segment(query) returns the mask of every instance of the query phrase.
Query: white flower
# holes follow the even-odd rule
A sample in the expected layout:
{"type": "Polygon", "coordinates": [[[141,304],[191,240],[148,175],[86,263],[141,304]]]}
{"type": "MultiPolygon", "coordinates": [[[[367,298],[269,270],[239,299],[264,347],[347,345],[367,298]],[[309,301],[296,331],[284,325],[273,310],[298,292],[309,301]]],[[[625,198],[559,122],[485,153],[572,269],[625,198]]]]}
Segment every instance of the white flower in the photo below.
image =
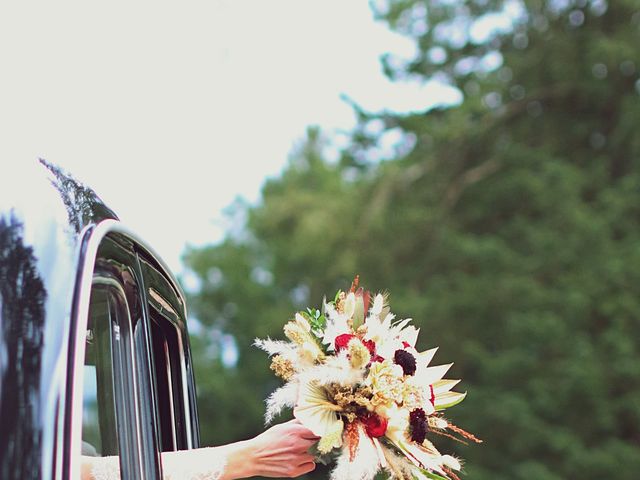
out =
{"type": "Polygon", "coordinates": [[[295,313],[295,322],[305,331],[310,333],[311,329],[310,325],[306,319],[305,320],[304,316],[299,313],[295,313]]]}
{"type": "Polygon", "coordinates": [[[316,385],[310,381],[306,381],[301,383],[298,396],[298,400],[294,409],[294,415],[302,424],[316,435],[322,437],[335,434],[335,432],[343,428],[343,422],[338,417],[336,412],[343,410],[339,406],[331,402],[328,397],[325,389],[316,385]]]}
{"type": "Polygon", "coordinates": [[[352,318],[355,312],[356,306],[356,297],[354,293],[350,292],[346,297],[344,301],[343,308],[343,313],[346,317],[348,319],[352,318]]]}
{"type": "Polygon", "coordinates": [[[429,367],[428,363],[433,357],[437,349],[432,349],[419,354],[417,366],[415,374],[409,381],[414,385],[429,392],[429,398],[433,392],[434,401],[432,406],[431,401],[425,402],[424,409],[428,414],[433,410],[443,410],[451,407],[463,401],[467,393],[452,392],[451,389],[461,380],[456,380],[442,379],[453,364],[448,364],[437,366],[429,367]]]}
{"type": "Polygon", "coordinates": [[[364,324],[366,328],[365,340],[372,340],[377,344],[390,337],[389,331],[391,326],[391,322],[394,318],[394,314],[388,314],[383,322],[378,315],[373,314],[367,317],[364,324]]]}
{"type": "Polygon", "coordinates": [[[374,298],[373,304],[370,310],[370,314],[373,316],[379,317],[382,312],[384,305],[385,302],[384,297],[382,294],[378,293],[374,298]]]}
{"type": "Polygon", "coordinates": [[[423,352],[419,352],[418,363],[426,367],[427,366],[428,366],[438,349],[438,347],[436,347],[423,352]]]}
{"type": "Polygon", "coordinates": [[[449,364],[430,367],[425,366],[422,364],[418,363],[414,377],[415,384],[424,388],[429,389],[431,385],[443,378],[443,377],[453,364],[449,364]]]}
{"type": "Polygon", "coordinates": [[[303,364],[308,367],[316,363],[316,361],[324,357],[324,354],[317,343],[313,340],[304,341],[299,347],[298,350],[299,357],[303,364]]]}
{"type": "Polygon", "coordinates": [[[340,411],[341,407],[332,403],[328,398],[327,393],[325,389],[314,384],[313,382],[308,381],[301,384],[297,403],[294,408],[294,417],[299,420],[302,424],[316,435],[320,437],[318,444],[318,450],[322,453],[329,453],[332,449],[342,446],[342,434],[344,426],[343,421],[337,416],[336,412],[340,411]]]}
{"type": "Polygon", "coordinates": [[[411,347],[415,347],[418,336],[420,329],[418,329],[412,325],[402,330],[399,334],[398,338],[401,342],[409,344],[411,347]]]}
{"type": "Polygon", "coordinates": [[[375,362],[370,366],[369,373],[364,384],[371,387],[374,394],[383,401],[384,405],[389,407],[395,402],[401,402],[403,394],[403,379],[404,373],[402,367],[388,360],[381,362],[375,362]]]}

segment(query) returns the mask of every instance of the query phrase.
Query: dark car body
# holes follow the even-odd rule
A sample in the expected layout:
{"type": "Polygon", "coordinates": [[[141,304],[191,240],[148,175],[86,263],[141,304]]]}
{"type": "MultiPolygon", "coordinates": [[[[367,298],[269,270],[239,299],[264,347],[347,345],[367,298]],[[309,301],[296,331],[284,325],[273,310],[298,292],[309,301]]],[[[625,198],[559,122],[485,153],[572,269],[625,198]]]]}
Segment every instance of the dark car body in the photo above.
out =
{"type": "Polygon", "coordinates": [[[186,325],[186,301],[175,279],[153,250],[120,223],[117,216],[91,190],[58,167],[43,161],[1,172],[0,183],[0,479],[78,479],[82,455],[118,455],[123,478],[161,478],[161,451],[198,447],[198,426],[194,383],[186,325]]]}

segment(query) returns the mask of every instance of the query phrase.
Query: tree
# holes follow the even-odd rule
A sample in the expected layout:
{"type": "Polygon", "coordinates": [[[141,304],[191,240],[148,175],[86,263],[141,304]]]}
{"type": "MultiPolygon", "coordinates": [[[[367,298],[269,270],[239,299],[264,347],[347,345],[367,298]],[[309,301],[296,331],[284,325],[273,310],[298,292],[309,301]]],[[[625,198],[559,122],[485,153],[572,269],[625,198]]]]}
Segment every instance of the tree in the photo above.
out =
{"type": "MultiPolygon", "coordinates": [[[[408,115],[359,111],[361,122],[338,164],[322,159],[322,135],[313,130],[281,176],[266,183],[261,204],[248,209],[243,237],[228,238],[223,244],[187,254],[187,263],[203,280],[203,289],[194,299],[197,316],[234,336],[241,354],[237,368],[216,371],[219,379],[232,374],[246,401],[246,433],[260,427],[261,400],[275,385],[264,358],[248,347],[253,336],[278,336],[282,325],[300,305],[316,305],[359,273],[370,290],[389,289],[392,309],[422,325],[421,347],[442,346],[435,360],[456,362],[452,373],[462,378],[470,396],[451,412],[455,420],[486,440],[484,446],[469,448],[447,445],[468,460],[466,470],[472,479],[635,478],[640,466],[640,323],[640,143],[634,129],[640,122],[640,50],[640,5],[631,0],[605,1],[394,0],[374,9],[380,21],[415,39],[419,54],[413,59],[384,58],[385,69],[392,78],[440,79],[459,89],[465,95],[460,105],[408,115]],[[371,135],[365,125],[374,120],[404,133],[404,145],[394,159],[376,163],[368,159],[381,134],[371,135]],[[208,280],[212,267],[220,270],[220,284],[208,280]]],[[[236,391],[215,391],[221,402],[237,402],[236,391]]]]}

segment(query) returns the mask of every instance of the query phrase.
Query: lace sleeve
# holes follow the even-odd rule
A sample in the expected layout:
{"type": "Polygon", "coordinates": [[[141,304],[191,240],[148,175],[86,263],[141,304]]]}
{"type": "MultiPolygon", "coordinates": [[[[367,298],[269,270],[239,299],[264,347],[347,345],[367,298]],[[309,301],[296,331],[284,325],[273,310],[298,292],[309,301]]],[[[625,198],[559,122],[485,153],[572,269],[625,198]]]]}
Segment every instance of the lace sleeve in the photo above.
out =
{"type": "Polygon", "coordinates": [[[223,449],[214,447],[174,452],[165,452],[162,456],[164,480],[220,480],[223,474],[226,466],[226,455],[223,449]]]}
{"type": "Polygon", "coordinates": [[[115,456],[103,457],[87,457],[83,456],[82,459],[83,463],[82,467],[83,475],[81,480],[120,480],[119,457],[115,456]],[[88,474],[83,473],[88,472],[88,474]]]}
{"type": "MultiPolygon", "coordinates": [[[[163,475],[164,480],[221,480],[226,464],[226,455],[223,449],[212,447],[174,452],[166,452],[162,453],[163,475]]],[[[85,461],[90,463],[88,480],[120,480],[119,457],[83,457],[85,461]]]]}

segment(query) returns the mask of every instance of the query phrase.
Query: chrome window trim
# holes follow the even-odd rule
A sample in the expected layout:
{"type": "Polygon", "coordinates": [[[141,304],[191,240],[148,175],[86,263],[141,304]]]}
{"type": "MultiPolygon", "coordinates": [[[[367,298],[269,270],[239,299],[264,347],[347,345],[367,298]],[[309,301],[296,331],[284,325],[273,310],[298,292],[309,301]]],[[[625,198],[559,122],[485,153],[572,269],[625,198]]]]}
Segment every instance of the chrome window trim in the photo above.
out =
{"type": "MultiPolygon", "coordinates": [[[[71,325],[75,325],[75,332],[73,332],[74,346],[69,359],[67,372],[72,372],[73,378],[70,398],[65,409],[70,416],[66,421],[71,422],[69,434],[69,447],[66,452],[66,462],[69,467],[70,480],[80,479],[81,467],[82,420],[83,406],[83,378],[82,371],[85,354],[85,333],[87,329],[91,291],[95,264],[99,247],[106,236],[111,233],[121,234],[129,238],[144,249],[162,269],[182,302],[183,309],[182,316],[187,321],[185,296],[171,271],[159,255],[133,232],[116,220],[108,219],[94,225],[89,225],[82,230],[80,236],[80,257],[76,293],[71,311],[75,318],[71,318],[71,325]]],[[[184,379],[182,395],[185,400],[185,418],[188,448],[193,448],[192,411],[189,393],[185,351],[181,336],[178,336],[180,343],[180,367],[184,379]]],[[[147,292],[141,292],[145,299],[147,292]]]]}

